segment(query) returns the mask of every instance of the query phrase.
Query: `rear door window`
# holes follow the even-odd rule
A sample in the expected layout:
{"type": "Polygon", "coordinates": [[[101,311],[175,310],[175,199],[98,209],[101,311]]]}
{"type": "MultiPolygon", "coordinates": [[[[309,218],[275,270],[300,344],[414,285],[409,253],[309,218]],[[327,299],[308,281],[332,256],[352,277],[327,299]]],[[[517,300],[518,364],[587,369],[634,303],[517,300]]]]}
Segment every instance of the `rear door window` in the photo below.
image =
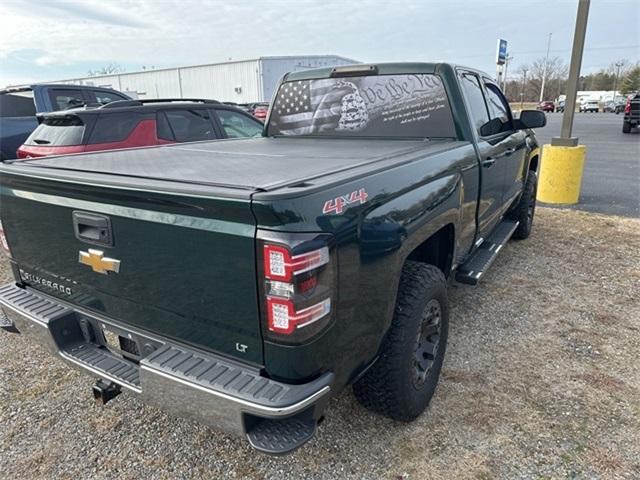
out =
{"type": "Polygon", "coordinates": [[[467,73],[463,73],[460,78],[462,87],[470,110],[470,117],[479,134],[482,127],[489,122],[489,115],[479,79],[475,74],[467,73]]]}
{"type": "Polygon", "coordinates": [[[75,115],[67,115],[62,117],[51,117],[45,118],[42,122],[31,134],[25,142],[26,145],[57,146],[63,146],[82,145],[86,125],[81,118],[75,115]]]}
{"type": "Polygon", "coordinates": [[[257,120],[247,115],[229,110],[221,109],[217,109],[216,112],[220,121],[220,123],[227,137],[231,138],[254,137],[262,135],[264,125],[257,120]]]}
{"type": "Polygon", "coordinates": [[[216,135],[209,111],[206,109],[172,109],[164,111],[170,128],[173,135],[173,139],[178,142],[188,142],[215,139],[216,135]]]}
{"type": "Polygon", "coordinates": [[[86,99],[82,90],[78,89],[60,89],[54,88],[49,91],[49,95],[54,111],[59,110],[64,110],[81,106],[86,104],[86,99]]]}
{"type": "Polygon", "coordinates": [[[91,144],[119,142],[126,140],[142,119],[141,115],[134,113],[103,113],[98,118],[92,131],[89,142],[91,144]]]}

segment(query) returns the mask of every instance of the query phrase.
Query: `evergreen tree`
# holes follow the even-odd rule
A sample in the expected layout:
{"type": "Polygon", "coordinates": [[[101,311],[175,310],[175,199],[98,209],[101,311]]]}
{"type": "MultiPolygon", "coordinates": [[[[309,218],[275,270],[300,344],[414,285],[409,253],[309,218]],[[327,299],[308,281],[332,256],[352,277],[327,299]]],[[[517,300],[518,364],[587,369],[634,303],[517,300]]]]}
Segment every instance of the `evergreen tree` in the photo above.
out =
{"type": "Polygon", "coordinates": [[[640,66],[636,66],[636,67],[629,71],[622,82],[620,91],[624,94],[626,94],[637,91],[640,91],[640,66]]]}

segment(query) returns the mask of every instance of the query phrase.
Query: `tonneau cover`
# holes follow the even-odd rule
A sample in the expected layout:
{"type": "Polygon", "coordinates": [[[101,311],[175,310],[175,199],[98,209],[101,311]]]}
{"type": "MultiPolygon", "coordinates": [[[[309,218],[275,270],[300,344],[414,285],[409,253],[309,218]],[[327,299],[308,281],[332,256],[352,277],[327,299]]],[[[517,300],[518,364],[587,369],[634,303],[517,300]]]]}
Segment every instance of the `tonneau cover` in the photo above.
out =
{"type": "Polygon", "coordinates": [[[249,190],[267,190],[337,172],[437,145],[441,148],[445,144],[456,143],[451,141],[350,139],[287,138],[234,139],[209,142],[201,142],[53,157],[15,162],[14,166],[52,169],[62,172],[73,171],[207,185],[216,185],[249,190]]]}

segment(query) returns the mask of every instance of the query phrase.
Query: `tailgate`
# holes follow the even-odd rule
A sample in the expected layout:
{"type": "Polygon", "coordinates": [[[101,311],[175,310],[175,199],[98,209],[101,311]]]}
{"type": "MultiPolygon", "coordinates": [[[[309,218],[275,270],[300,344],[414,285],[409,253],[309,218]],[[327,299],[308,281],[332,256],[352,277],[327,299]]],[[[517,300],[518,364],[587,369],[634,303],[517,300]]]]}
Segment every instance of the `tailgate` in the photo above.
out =
{"type": "Polygon", "coordinates": [[[18,267],[22,281],[29,286],[119,321],[202,348],[233,356],[258,364],[262,363],[262,341],[256,293],[255,222],[250,209],[250,192],[244,192],[245,198],[206,197],[111,188],[4,174],[0,176],[0,216],[13,258],[18,267]]]}

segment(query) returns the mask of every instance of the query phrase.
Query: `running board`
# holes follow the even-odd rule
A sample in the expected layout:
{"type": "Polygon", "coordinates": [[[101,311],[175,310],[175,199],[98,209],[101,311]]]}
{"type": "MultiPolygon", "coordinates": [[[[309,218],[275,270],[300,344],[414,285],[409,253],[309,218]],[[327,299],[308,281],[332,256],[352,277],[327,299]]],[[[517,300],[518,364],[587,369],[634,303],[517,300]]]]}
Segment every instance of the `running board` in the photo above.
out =
{"type": "Polygon", "coordinates": [[[491,234],[476,250],[467,261],[458,268],[455,278],[458,282],[471,285],[477,285],[481,278],[491,265],[500,251],[509,240],[520,223],[512,220],[503,220],[494,230],[491,234]]]}

